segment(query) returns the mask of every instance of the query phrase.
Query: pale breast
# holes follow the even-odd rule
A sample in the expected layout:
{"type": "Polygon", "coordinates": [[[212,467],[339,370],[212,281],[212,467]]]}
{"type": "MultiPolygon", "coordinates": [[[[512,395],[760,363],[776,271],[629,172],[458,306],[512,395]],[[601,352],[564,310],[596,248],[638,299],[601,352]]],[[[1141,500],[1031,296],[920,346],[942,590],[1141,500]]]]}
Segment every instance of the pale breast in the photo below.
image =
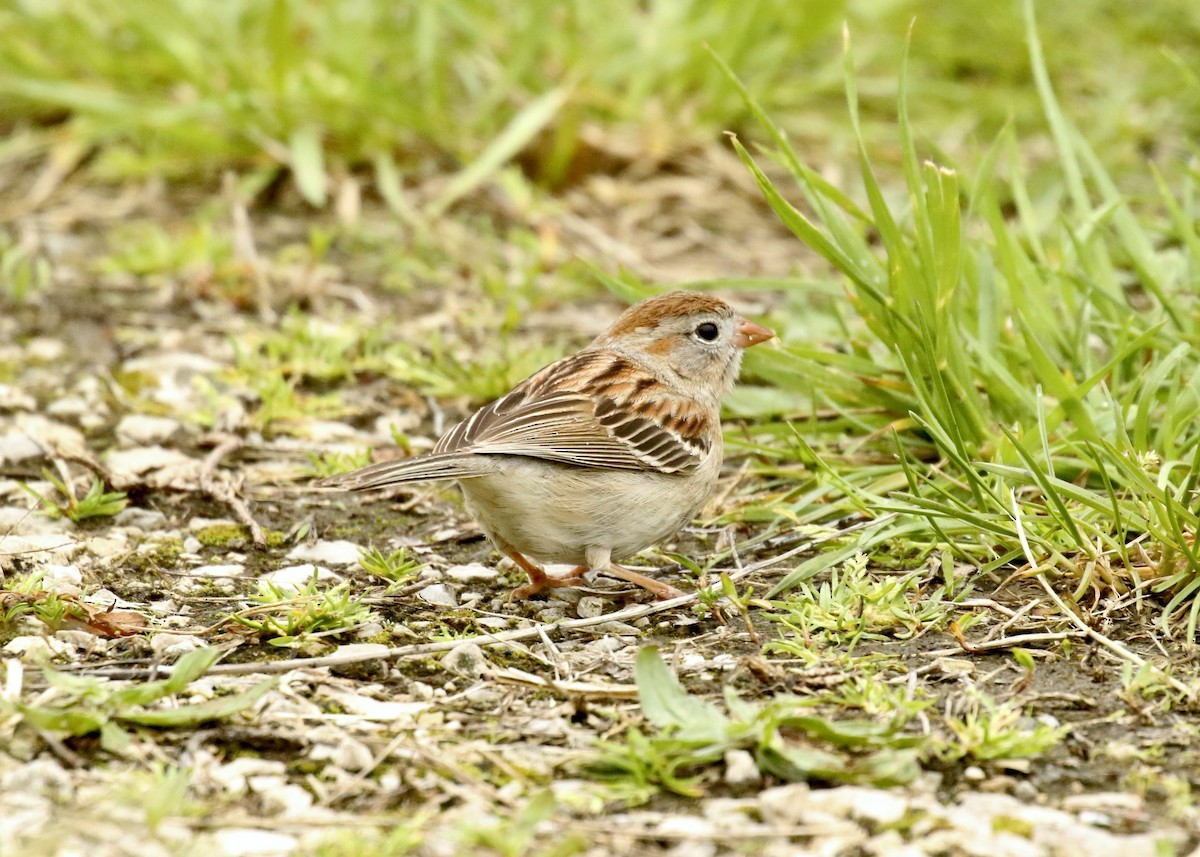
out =
{"type": "Polygon", "coordinates": [[[578,468],[523,458],[502,459],[499,472],[462,481],[461,485],[469,507],[488,536],[542,562],[583,564],[588,546],[610,550],[614,561],[626,557],[673,535],[696,515],[714,488],[720,465],[720,456],[710,456],[703,466],[688,475],[578,468]]]}

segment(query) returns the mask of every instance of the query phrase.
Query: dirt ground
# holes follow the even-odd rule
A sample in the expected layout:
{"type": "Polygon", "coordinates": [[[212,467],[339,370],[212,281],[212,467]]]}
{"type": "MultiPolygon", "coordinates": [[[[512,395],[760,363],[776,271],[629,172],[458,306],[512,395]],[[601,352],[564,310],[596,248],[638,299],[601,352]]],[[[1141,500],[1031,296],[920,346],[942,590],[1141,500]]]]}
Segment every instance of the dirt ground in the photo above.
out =
{"type": "MultiPolygon", "coordinates": [[[[809,639],[776,620],[788,610],[761,595],[815,551],[812,533],[777,522],[694,527],[643,563],[689,593],[726,571],[755,593],[745,608],[706,609],[701,598],[663,608],[609,579],[591,579],[539,601],[508,602],[521,576],[494,552],[446,485],[362,498],[311,491],[312,454],[391,446],[394,424],[418,451],[468,409],[467,397],[419,395],[384,372],[300,381],[305,396],[341,391],[346,410],[328,419],[314,406],[267,428],[254,421],[265,395],[228,371],[297,305],[323,320],[393,320],[397,340],[464,342],[493,334],[470,319],[486,258],[494,257],[498,290],[513,289],[528,258],[505,258],[505,228],[516,220],[537,240],[535,282],[583,258],[621,266],[653,281],[784,275],[808,265],[802,250],[771,218],[731,157],[699,152],[675,174],[586,182],[553,208],[515,212],[486,196],[423,238],[393,222],[369,200],[316,222],[286,198],[249,207],[152,185],[119,191],[65,186],[35,212],[9,216],[9,227],[53,266],[54,278],[39,298],[0,315],[0,570],[4,589],[40,569],[40,589],[91,608],[56,631],[27,615],[1,624],[0,855],[246,854],[833,855],[1151,855],[1200,853],[1200,824],[1190,794],[1198,780],[1193,702],[1174,686],[1140,675],[1061,616],[1036,582],[959,570],[974,588],[942,621],[848,641],[809,639]],[[762,770],[743,746],[685,770],[693,795],[674,793],[658,780],[597,775],[598,741],[628,748],[632,729],[649,735],[634,680],[638,651],[654,644],[690,695],[720,704],[728,690],[757,703],[799,696],[819,718],[889,722],[888,700],[924,703],[902,729],[917,744],[973,724],[1024,739],[1041,729],[1057,737],[1024,756],[1000,750],[1005,735],[966,738],[987,752],[922,754],[919,775],[903,785],[790,781],[762,770]],[[95,736],[30,724],[19,708],[64,698],[39,664],[127,683],[163,677],[166,664],[204,644],[222,648],[222,662],[178,697],[177,703],[219,699],[274,681],[246,711],[183,728],[131,727],[132,745],[118,755],[95,736]],[[122,220],[185,224],[198,209],[225,205],[233,259],[168,275],[97,267],[122,220]],[[281,645],[228,617],[254,605],[263,581],[302,589],[315,572],[321,587],[342,583],[369,611],[355,625],[281,645]],[[94,472],[131,500],[121,513],[74,523],[37,512],[23,482],[52,497],[46,471],[68,474],[83,493],[94,472]],[[395,582],[360,566],[359,549],[405,550],[420,568],[395,582]],[[406,289],[380,289],[373,257],[406,253],[418,271],[406,289]],[[369,234],[370,240],[340,240],[320,259],[288,251],[311,241],[313,227],[369,234]],[[666,552],[701,560],[733,542],[739,551],[699,579],[666,552]],[[979,705],[981,691],[1012,719],[979,705]],[[972,615],[965,631],[947,621],[972,615]]],[[[593,291],[548,298],[534,283],[518,330],[532,342],[561,350],[587,340],[618,305],[593,291]]],[[[1197,665],[1152,624],[1156,609],[1096,600],[1087,621],[1140,657],[1170,668],[1179,685],[1197,687],[1197,665]]],[[[734,459],[709,519],[768,489],[734,459]]],[[[749,292],[739,298],[752,311],[781,303],[777,295],[749,292]]],[[[915,599],[933,590],[933,564],[915,599]]]]}

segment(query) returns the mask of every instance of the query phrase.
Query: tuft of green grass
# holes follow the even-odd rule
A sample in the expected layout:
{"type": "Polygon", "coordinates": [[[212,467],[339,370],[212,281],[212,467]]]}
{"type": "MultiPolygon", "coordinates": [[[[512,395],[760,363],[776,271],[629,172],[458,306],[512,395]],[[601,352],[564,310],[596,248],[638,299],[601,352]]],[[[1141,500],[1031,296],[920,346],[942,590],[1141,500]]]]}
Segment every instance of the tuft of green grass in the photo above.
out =
{"type": "Polygon", "coordinates": [[[346,472],[366,466],[371,460],[371,454],[369,449],[365,449],[355,452],[335,452],[321,453],[311,452],[306,454],[309,460],[309,471],[314,477],[323,478],[346,472]]]}
{"type": "Polygon", "coordinates": [[[9,234],[8,230],[0,230],[0,301],[19,305],[29,302],[48,287],[52,279],[52,271],[50,261],[9,234]]]}
{"type": "Polygon", "coordinates": [[[52,633],[59,631],[70,621],[86,621],[86,611],[73,599],[62,597],[59,593],[45,589],[43,583],[44,571],[36,570],[6,582],[5,588],[0,591],[0,628],[11,628],[21,619],[26,616],[39,620],[52,633]]]}
{"type": "Polygon", "coordinates": [[[257,593],[251,598],[258,606],[230,615],[231,620],[255,632],[271,645],[281,647],[294,647],[313,637],[339,633],[372,620],[374,615],[370,608],[356,599],[351,592],[349,583],[341,583],[331,587],[320,585],[315,574],[301,589],[274,584],[267,580],[258,580],[257,593]]]}
{"type": "Polygon", "coordinates": [[[36,705],[0,698],[0,713],[17,716],[20,721],[55,735],[72,736],[98,734],[102,749],[118,755],[130,755],[134,749],[129,729],[141,726],[161,728],[194,727],[201,723],[228,718],[252,706],[276,683],[268,679],[245,691],[201,702],[183,704],[168,708],[154,707],[154,703],[179,694],[205,673],[220,656],[220,650],[204,647],[179,658],[167,679],[123,685],[94,677],[70,674],[47,668],[43,671],[50,691],[39,694],[36,705]]]}
{"type": "Polygon", "coordinates": [[[628,730],[622,742],[602,742],[600,757],[590,762],[587,769],[591,776],[607,781],[632,800],[646,800],[660,789],[691,797],[701,796],[720,773],[719,764],[728,750],[741,749],[752,753],[762,772],[786,781],[811,780],[866,783],[881,786],[910,782],[919,772],[916,736],[905,734],[904,725],[919,707],[912,704],[895,708],[888,723],[865,720],[833,720],[818,713],[815,700],[781,695],[761,704],[748,702],[728,691],[725,700],[726,713],[714,704],[687,693],[653,646],[639,651],[635,674],[643,713],[653,728],[648,734],[635,727],[628,730]]]}
{"type": "MultiPolygon", "coordinates": [[[[631,137],[647,159],[662,160],[725,129],[744,130],[750,121],[745,104],[703,52],[706,44],[726,59],[768,110],[813,145],[838,151],[845,136],[826,116],[840,84],[835,53],[822,48],[843,20],[869,36],[866,111],[876,140],[888,128],[879,95],[915,16],[919,40],[913,68],[930,118],[951,142],[974,133],[990,135],[1009,120],[1024,130],[1036,120],[1037,106],[1020,53],[1021,21],[981,0],[965,0],[932,13],[918,0],[880,4],[871,0],[618,0],[602,5],[531,0],[516,7],[470,0],[436,3],[372,0],[327,5],[295,0],[226,0],[218,11],[200,0],[181,0],[166,7],[152,0],[79,0],[69,3],[10,4],[0,11],[0,112],[23,130],[12,159],[53,151],[100,179],[118,182],[148,175],[193,179],[237,169],[262,188],[284,173],[307,202],[320,207],[336,196],[338,180],[352,171],[371,178],[380,197],[410,221],[416,208],[407,189],[422,162],[438,159],[459,169],[427,206],[432,215],[465,198],[514,159],[540,182],[556,187],[625,162],[631,137]]],[[[1082,0],[1043,9],[1047,30],[1061,50],[1055,66],[1086,108],[1089,123],[1123,162],[1137,159],[1145,149],[1195,137],[1200,91],[1190,70],[1200,65],[1200,26],[1190,0],[1161,0],[1148,8],[1131,0],[1082,0]]]]}
{"type": "Polygon", "coordinates": [[[971,761],[990,762],[1030,758],[1042,755],[1060,742],[1070,729],[1070,725],[1055,725],[1026,717],[1020,706],[1012,702],[998,703],[980,693],[975,693],[964,703],[962,712],[946,715],[945,722],[954,738],[939,740],[934,751],[937,757],[945,762],[971,761]]]}
{"type": "Polygon", "coordinates": [[[883,574],[869,568],[867,554],[858,553],[831,570],[828,578],[818,584],[803,582],[774,604],[776,611],[766,615],[793,636],[817,645],[853,645],[860,640],[904,639],[912,637],[930,628],[939,628],[951,619],[955,601],[968,596],[970,585],[957,589],[952,581],[942,586],[930,586],[926,571],[917,571],[901,575],[883,574]]]}
{"type": "Polygon", "coordinates": [[[81,498],[77,497],[67,483],[46,469],[42,476],[51,483],[63,499],[59,502],[46,497],[27,485],[23,485],[24,489],[38,500],[42,511],[51,518],[56,519],[65,517],[76,523],[90,518],[115,516],[128,505],[127,495],[123,492],[108,492],[98,477],[94,477],[86,494],[81,498]]]}
{"type": "Polygon", "coordinates": [[[313,857],[402,857],[416,853],[429,834],[423,829],[429,820],[428,813],[418,812],[415,817],[401,819],[385,833],[358,831],[341,831],[321,839],[312,850],[313,857]]]}
{"type": "Polygon", "coordinates": [[[545,791],[535,795],[517,810],[503,813],[483,820],[464,820],[452,833],[466,853],[504,857],[569,857],[586,852],[590,843],[582,833],[557,830],[549,837],[538,831],[539,825],[551,818],[559,808],[551,792],[545,791]]]}
{"type": "Polygon", "coordinates": [[[903,186],[885,186],[863,133],[853,56],[847,47],[845,77],[861,184],[856,196],[832,185],[802,161],[787,137],[743,86],[742,92],[794,186],[785,190],[737,139],[732,143],[780,221],[838,272],[854,314],[843,318],[845,345],[828,345],[805,334],[801,318],[781,319],[783,349],[747,355],[747,373],[809,398],[811,414],[837,413],[833,430],[819,415],[763,427],[749,445],[763,453],[783,492],[775,507],[798,522],[849,511],[896,514],[908,540],[949,549],[956,560],[991,570],[1007,566],[1062,579],[1077,600],[1091,592],[1156,590],[1167,595],[1163,624],[1183,621],[1188,639],[1194,639],[1200,614],[1200,560],[1193,542],[1199,522],[1195,500],[1200,472],[1200,379],[1189,356],[1200,342],[1195,282],[1200,275],[1199,201],[1195,173],[1180,163],[1151,171],[1158,196],[1132,200],[1123,195],[1099,155],[1058,104],[1028,1],[1025,28],[1031,72],[1053,144],[1057,181],[1036,187],[1028,182],[1012,128],[1003,129],[969,176],[920,141],[910,116],[908,75],[901,79],[897,128],[903,186]],[[864,470],[865,454],[881,463],[864,470]]]}
{"type": "Polygon", "coordinates": [[[519,152],[532,151],[540,174],[548,181],[563,181],[586,151],[584,133],[589,122],[650,122],[664,147],[728,123],[744,109],[700,50],[707,41],[738,61],[745,75],[765,91],[805,91],[804,77],[792,74],[795,60],[839,21],[845,3],[810,3],[802,16],[786,0],[620,3],[615,7],[538,0],[508,9],[473,0],[439,4],[360,1],[332,6],[292,0],[232,0],[215,12],[209,4],[188,0],[165,7],[150,0],[82,0],[78,3],[12,6],[0,15],[6,38],[0,49],[0,111],[40,122],[64,121],[70,137],[100,151],[93,174],[116,180],[149,174],[184,176],[237,163],[261,171],[287,170],[304,199],[323,206],[331,195],[331,174],[347,167],[373,170],[383,197],[403,211],[403,161],[443,153],[467,165],[431,206],[435,212],[461,197],[519,152]]]}
{"type": "Polygon", "coordinates": [[[404,548],[400,548],[385,555],[377,547],[361,551],[359,562],[364,571],[388,581],[393,585],[404,583],[416,575],[426,566],[404,548]]]}

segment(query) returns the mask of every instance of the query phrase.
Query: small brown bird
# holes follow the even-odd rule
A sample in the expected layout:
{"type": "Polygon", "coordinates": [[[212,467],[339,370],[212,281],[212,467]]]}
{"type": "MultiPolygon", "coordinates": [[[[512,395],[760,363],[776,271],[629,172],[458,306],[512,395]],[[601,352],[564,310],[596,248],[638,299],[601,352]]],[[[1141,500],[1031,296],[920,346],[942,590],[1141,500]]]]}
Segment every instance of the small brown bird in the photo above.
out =
{"type": "Polygon", "coordinates": [[[680,595],[679,590],[614,563],[673,535],[696,515],[716,485],[723,458],[719,405],[737,379],[744,349],[773,338],[773,332],[742,318],[723,300],[701,293],[680,291],[647,299],[628,309],[589,346],[540,370],[504,396],[447,431],[429,455],[376,464],[322,481],[322,485],[351,490],[368,490],[417,481],[452,479],[459,482],[470,510],[494,545],[527,572],[531,583],[512,592],[512,598],[524,598],[548,588],[570,584],[590,569],[633,582],[663,599],[680,595]],[[533,560],[577,566],[561,577],[550,576],[533,560]]]}

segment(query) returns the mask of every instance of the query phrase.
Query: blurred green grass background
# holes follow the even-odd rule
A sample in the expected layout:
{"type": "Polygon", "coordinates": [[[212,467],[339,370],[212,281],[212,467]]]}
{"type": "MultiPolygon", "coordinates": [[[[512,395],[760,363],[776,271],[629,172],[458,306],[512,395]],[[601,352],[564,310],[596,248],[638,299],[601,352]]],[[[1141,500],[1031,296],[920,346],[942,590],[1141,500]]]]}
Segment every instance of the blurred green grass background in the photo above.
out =
{"type": "MultiPolygon", "coordinates": [[[[1041,127],[1041,112],[1031,84],[1018,4],[903,0],[618,0],[614,2],[388,2],[381,0],[5,0],[0,9],[0,155],[40,145],[75,143],[95,178],[115,182],[151,174],[194,183],[229,167],[292,169],[307,200],[319,206],[328,199],[327,173],[361,169],[391,176],[435,163],[454,168],[482,158],[521,155],[524,167],[545,186],[554,188],[598,168],[588,138],[619,133],[631,137],[640,156],[668,160],[673,153],[749,127],[747,108],[703,49],[706,44],[729,64],[768,112],[808,152],[840,154],[850,143],[842,96],[840,29],[844,22],[853,34],[867,137],[887,141],[894,111],[894,84],[910,25],[915,27],[911,53],[913,120],[940,148],[959,149],[970,139],[985,145],[1006,122],[1023,135],[1041,127]]],[[[1200,12],[1193,0],[1081,0],[1039,4],[1039,24],[1051,74],[1071,112],[1112,164],[1124,164],[1195,138],[1200,129],[1200,12]]]]}

